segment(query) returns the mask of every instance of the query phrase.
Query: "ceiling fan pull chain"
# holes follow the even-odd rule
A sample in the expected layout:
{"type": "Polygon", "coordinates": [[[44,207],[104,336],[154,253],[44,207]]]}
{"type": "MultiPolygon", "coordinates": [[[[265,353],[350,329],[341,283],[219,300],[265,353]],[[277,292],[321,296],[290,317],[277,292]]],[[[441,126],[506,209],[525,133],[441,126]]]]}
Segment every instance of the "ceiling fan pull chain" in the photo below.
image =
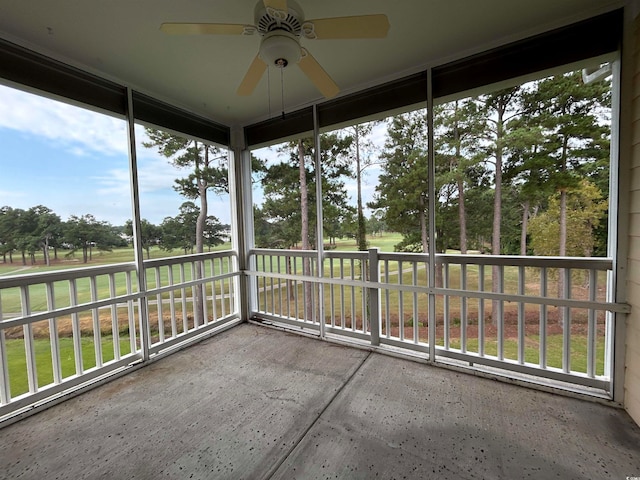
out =
{"type": "Polygon", "coordinates": [[[284,79],[283,74],[284,68],[280,68],[281,76],[281,96],[282,116],[282,120],[286,119],[285,118],[284,103],[284,79]]]}
{"type": "Polygon", "coordinates": [[[267,78],[268,98],[268,116],[270,119],[272,114],[271,109],[271,97],[270,78],[270,67],[268,67],[267,70],[267,78]]]}

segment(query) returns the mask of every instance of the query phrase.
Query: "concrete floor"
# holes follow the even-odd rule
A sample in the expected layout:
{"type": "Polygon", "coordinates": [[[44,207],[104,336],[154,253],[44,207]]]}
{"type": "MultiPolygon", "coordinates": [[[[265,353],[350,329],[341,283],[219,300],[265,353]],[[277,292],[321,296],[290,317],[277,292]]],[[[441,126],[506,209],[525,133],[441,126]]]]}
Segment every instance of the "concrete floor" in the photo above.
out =
{"type": "Polygon", "coordinates": [[[640,430],[623,410],[558,396],[290,334],[254,325],[244,324],[59,405],[0,430],[0,479],[69,479],[92,478],[125,479],[191,478],[196,479],[429,479],[521,479],[622,479],[640,475],[640,430]]]}

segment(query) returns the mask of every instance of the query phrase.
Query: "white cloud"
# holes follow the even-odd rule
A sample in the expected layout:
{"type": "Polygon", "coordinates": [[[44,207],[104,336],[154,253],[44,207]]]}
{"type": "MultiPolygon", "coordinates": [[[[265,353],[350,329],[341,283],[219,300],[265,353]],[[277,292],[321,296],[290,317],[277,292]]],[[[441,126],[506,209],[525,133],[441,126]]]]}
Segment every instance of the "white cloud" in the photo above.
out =
{"type": "Polygon", "coordinates": [[[127,153],[126,122],[122,120],[102,114],[0,85],[0,104],[4,113],[0,116],[0,127],[42,137],[75,155],[85,156],[91,151],[107,155],[121,155],[127,153]]]}

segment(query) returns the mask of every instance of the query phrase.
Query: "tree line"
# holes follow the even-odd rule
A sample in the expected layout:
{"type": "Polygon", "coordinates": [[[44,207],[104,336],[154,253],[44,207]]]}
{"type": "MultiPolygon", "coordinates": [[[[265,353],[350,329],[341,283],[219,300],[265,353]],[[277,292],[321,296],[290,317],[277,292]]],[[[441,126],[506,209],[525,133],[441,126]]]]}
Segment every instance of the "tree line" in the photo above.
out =
{"type": "Polygon", "coordinates": [[[59,249],[65,250],[65,255],[69,256],[78,251],[82,252],[83,263],[87,263],[91,258],[94,250],[109,250],[115,246],[126,246],[126,241],[120,236],[122,228],[112,226],[107,222],[97,220],[91,213],[79,216],[73,215],[69,217],[67,221],[62,221],[60,216],[46,206],[39,205],[26,209],[14,208],[7,206],[0,208],[0,252],[4,263],[14,263],[14,253],[20,256],[23,265],[36,263],[36,254],[41,251],[45,264],[49,265],[51,261],[51,253],[53,253],[53,259],[57,261],[59,249]]]}
{"type": "MultiPolygon", "coordinates": [[[[436,238],[430,241],[437,252],[455,249],[465,253],[470,249],[496,254],[584,256],[606,255],[611,96],[610,79],[585,84],[579,70],[478,96],[434,106],[435,214],[436,238]]],[[[395,246],[398,251],[429,252],[428,209],[430,196],[426,110],[418,110],[388,119],[384,146],[376,151],[371,144],[371,125],[363,125],[324,134],[320,136],[323,226],[329,244],[337,237],[352,236],[361,251],[367,247],[365,236],[367,222],[362,213],[361,185],[363,169],[375,162],[380,168],[374,199],[366,205],[374,212],[370,219],[382,222],[388,230],[402,234],[402,241],[395,246]],[[358,188],[357,208],[350,203],[347,183],[355,180],[358,188]]],[[[257,246],[287,248],[314,248],[317,243],[313,226],[316,221],[316,160],[313,139],[300,139],[281,146],[279,161],[268,164],[263,161],[255,172],[262,184],[265,202],[255,208],[255,232],[257,246]]]]}
{"type": "MultiPolygon", "coordinates": [[[[579,72],[571,72],[478,96],[434,106],[435,197],[436,239],[428,239],[429,176],[426,111],[420,110],[395,116],[386,121],[386,136],[383,148],[376,148],[371,141],[373,124],[358,125],[321,135],[318,166],[313,139],[299,139],[280,146],[278,161],[271,162],[252,156],[253,184],[261,184],[265,203],[254,207],[255,243],[257,247],[316,249],[317,177],[321,180],[323,229],[330,246],[338,238],[351,237],[361,251],[367,248],[366,235],[385,230],[402,233],[402,241],[394,247],[400,251],[428,251],[431,243],[438,253],[455,248],[465,253],[470,249],[497,254],[580,255],[602,255],[606,252],[611,92],[609,79],[585,84],[579,72]],[[365,219],[361,189],[365,169],[374,165],[380,169],[374,197],[366,206],[374,213],[365,219]],[[348,186],[355,181],[357,186],[356,206],[351,200],[348,186]]],[[[184,138],[157,129],[147,129],[146,148],[154,148],[174,166],[187,169],[187,176],[175,180],[174,189],[186,198],[175,217],[166,217],[159,226],[142,219],[141,238],[148,256],[151,246],[199,253],[221,242],[229,228],[208,212],[208,192],[228,194],[228,160],[225,151],[196,140],[184,138]]],[[[65,223],[50,209],[41,205],[25,210],[3,207],[0,211],[0,251],[5,262],[13,262],[13,253],[21,253],[23,264],[41,250],[48,264],[50,249],[56,258],[59,247],[82,252],[84,262],[90,260],[93,249],[108,249],[121,243],[123,234],[132,235],[131,222],[116,228],[89,215],[71,216],[65,223]]]]}
{"type": "MultiPolygon", "coordinates": [[[[125,247],[130,246],[133,229],[131,219],[121,226],[114,226],[108,222],[99,220],[91,214],[72,215],[65,221],[51,209],[41,204],[27,209],[14,208],[6,206],[0,208],[0,253],[4,263],[14,263],[14,256],[18,256],[23,265],[36,264],[36,255],[41,253],[44,264],[49,265],[59,257],[59,252],[63,251],[65,257],[75,256],[76,252],[81,253],[83,264],[92,260],[94,251],[109,251],[117,247],[125,247]]],[[[186,202],[181,205],[177,216],[165,218],[160,225],[155,225],[145,219],[141,220],[141,235],[143,247],[149,259],[151,246],[156,246],[167,251],[181,249],[186,253],[193,253],[196,245],[196,224],[200,209],[192,202],[186,202]]],[[[207,216],[205,224],[203,245],[209,248],[220,244],[227,240],[229,226],[220,223],[215,216],[207,216]]]]}

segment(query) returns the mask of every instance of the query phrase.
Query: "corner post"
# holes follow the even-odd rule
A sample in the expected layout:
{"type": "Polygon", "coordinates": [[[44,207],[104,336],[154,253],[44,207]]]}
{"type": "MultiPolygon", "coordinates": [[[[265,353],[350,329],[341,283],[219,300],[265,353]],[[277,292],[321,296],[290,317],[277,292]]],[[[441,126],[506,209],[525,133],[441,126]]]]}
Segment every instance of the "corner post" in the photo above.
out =
{"type": "Polygon", "coordinates": [[[126,113],[129,157],[130,188],[132,201],[132,218],[134,253],[138,291],[140,295],[138,301],[140,337],[142,356],[144,363],[150,359],[150,347],[151,341],[150,336],[147,291],[146,273],[144,265],[144,255],[141,237],[141,219],[139,195],[139,186],[135,131],[135,118],[133,108],[133,94],[131,88],[126,88],[127,98],[126,113]]]}

